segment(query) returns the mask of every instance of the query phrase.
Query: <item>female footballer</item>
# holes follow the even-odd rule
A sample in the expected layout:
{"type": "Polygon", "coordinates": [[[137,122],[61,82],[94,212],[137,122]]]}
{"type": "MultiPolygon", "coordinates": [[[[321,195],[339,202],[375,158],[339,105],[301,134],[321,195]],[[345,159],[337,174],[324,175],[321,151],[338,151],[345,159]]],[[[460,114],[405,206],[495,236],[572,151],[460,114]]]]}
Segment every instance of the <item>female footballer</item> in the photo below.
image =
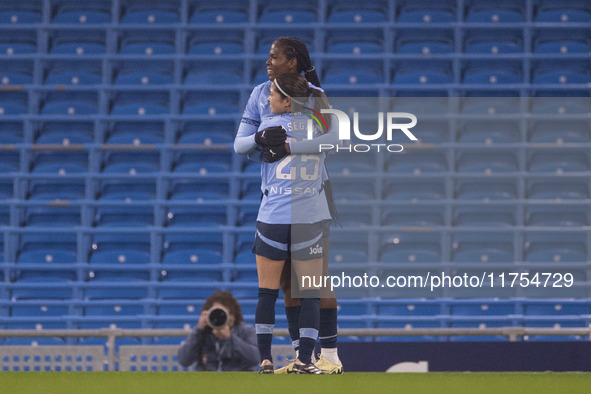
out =
{"type": "MultiPolygon", "coordinates": [[[[303,73],[309,83],[310,87],[320,87],[320,82],[310,59],[306,45],[300,40],[294,37],[280,37],[272,44],[266,64],[269,81],[255,87],[248,101],[234,145],[236,152],[240,154],[253,153],[259,153],[254,149],[259,147],[254,138],[263,117],[270,115],[270,108],[267,99],[270,94],[270,88],[273,80],[280,74],[294,72],[303,73]]],[[[342,373],[342,365],[338,357],[337,348],[337,305],[335,297],[320,299],[320,328],[319,333],[322,350],[320,357],[316,365],[326,373],[342,373]]],[[[285,307],[291,339],[297,354],[299,347],[299,328],[298,324],[301,307],[299,298],[291,298],[291,277],[290,258],[284,266],[281,282],[281,288],[284,295],[285,307]]],[[[325,268],[328,262],[329,230],[328,225],[323,234],[324,264],[325,268]]],[[[331,199],[330,183],[324,170],[322,176],[326,192],[329,197],[329,207],[331,199]]],[[[290,373],[293,369],[293,363],[288,366],[280,369],[275,373],[290,373]]],[[[298,142],[291,142],[297,151],[298,142]]]]}

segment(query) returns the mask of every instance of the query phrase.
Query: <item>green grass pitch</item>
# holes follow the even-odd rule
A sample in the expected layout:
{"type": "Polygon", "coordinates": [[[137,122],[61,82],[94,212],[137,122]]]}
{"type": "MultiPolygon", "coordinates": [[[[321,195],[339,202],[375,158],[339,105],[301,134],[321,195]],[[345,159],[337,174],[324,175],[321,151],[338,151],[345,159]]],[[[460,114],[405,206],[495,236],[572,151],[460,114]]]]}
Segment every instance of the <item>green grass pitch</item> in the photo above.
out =
{"type": "Polygon", "coordinates": [[[385,393],[535,393],[591,393],[591,374],[587,373],[406,373],[402,374],[374,373],[348,373],[338,376],[259,375],[255,373],[139,372],[0,372],[0,392],[13,394],[123,393],[128,394],[171,393],[175,394],[190,393],[299,393],[360,393],[364,394],[385,393]]]}

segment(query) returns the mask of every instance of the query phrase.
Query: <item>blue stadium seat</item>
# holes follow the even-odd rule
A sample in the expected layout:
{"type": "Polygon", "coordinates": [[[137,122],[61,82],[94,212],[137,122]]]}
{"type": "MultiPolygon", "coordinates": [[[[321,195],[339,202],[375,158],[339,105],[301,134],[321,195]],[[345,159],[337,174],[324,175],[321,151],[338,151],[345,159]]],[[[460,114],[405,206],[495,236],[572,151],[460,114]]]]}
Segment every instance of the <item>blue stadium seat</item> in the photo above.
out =
{"type": "Polygon", "coordinates": [[[496,207],[483,207],[480,205],[476,205],[472,206],[459,206],[455,208],[453,215],[453,224],[456,226],[467,226],[490,227],[506,227],[515,226],[517,222],[515,210],[514,208],[496,207]]]}
{"type": "Polygon", "coordinates": [[[352,200],[360,200],[375,199],[375,194],[373,184],[365,180],[361,180],[353,182],[345,178],[336,178],[336,177],[331,180],[334,193],[334,198],[337,203],[352,200]]]}
{"type": "Polygon", "coordinates": [[[136,146],[144,144],[158,144],[164,142],[164,124],[159,121],[149,121],[138,123],[138,121],[129,122],[125,121],[115,122],[107,133],[107,144],[131,144],[136,146]]]}
{"type": "Polygon", "coordinates": [[[542,206],[531,206],[526,208],[525,220],[525,224],[531,226],[568,226],[572,227],[579,226],[589,226],[589,215],[583,207],[575,206],[566,206],[562,207],[554,206],[550,207],[542,206]]]}
{"type": "Polygon", "coordinates": [[[84,308],[84,316],[104,316],[107,321],[110,317],[117,316],[134,316],[143,314],[144,310],[144,306],[126,302],[120,304],[110,305],[106,304],[98,303],[87,304],[84,308]]]}
{"type": "Polygon", "coordinates": [[[169,55],[174,53],[175,49],[175,39],[174,32],[158,30],[157,31],[141,30],[140,31],[133,30],[124,32],[121,38],[119,53],[126,55],[143,55],[147,56],[158,55],[169,55]]]}
{"type": "Polygon", "coordinates": [[[415,31],[400,32],[396,37],[395,45],[398,53],[403,54],[419,54],[423,55],[442,54],[452,53],[454,50],[454,43],[453,32],[450,30],[433,30],[429,29],[424,31],[419,30],[415,31]]]}
{"type": "MultiPolygon", "coordinates": [[[[493,121],[487,122],[480,120],[478,121],[467,121],[457,133],[458,143],[483,144],[489,145],[504,144],[508,144],[520,142],[519,124],[512,121],[493,121]]],[[[482,110],[493,108],[493,111],[496,113],[498,107],[491,103],[482,102],[476,105],[480,105],[482,110]]],[[[477,110],[474,105],[471,109],[464,107],[466,110],[472,112],[477,110]]]]}
{"type": "Polygon", "coordinates": [[[587,185],[576,178],[572,179],[561,177],[561,179],[541,179],[531,180],[528,182],[526,194],[529,199],[550,199],[554,200],[559,199],[589,199],[589,190],[587,185]]]}
{"type": "Polygon", "coordinates": [[[0,159],[0,173],[17,171],[19,168],[19,159],[20,157],[19,152],[5,152],[0,159]]]}
{"type": "MultiPolygon", "coordinates": [[[[340,153],[328,157],[325,162],[326,167],[330,174],[337,174],[346,175],[360,173],[368,173],[375,170],[375,161],[376,159],[374,155],[368,154],[361,155],[350,152],[338,152],[340,153]]],[[[362,125],[359,129],[363,130],[362,125]]]]}
{"type": "Polygon", "coordinates": [[[456,21],[456,12],[455,10],[456,4],[455,0],[438,1],[436,0],[425,0],[418,3],[411,0],[404,0],[398,3],[398,8],[397,12],[398,16],[397,22],[402,23],[450,23],[456,21]]]}
{"type": "MultiPolygon", "coordinates": [[[[436,144],[448,142],[451,134],[448,124],[425,119],[412,128],[412,133],[423,143],[436,144]]],[[[432,114],[443,113],[438,105],[427,98],[425,98],[426,104],[422,106],[413,104],[408,106],[399,106],[395,103],[393,109],[400,111],[409,112],[419,116],[422,114],[432,114]]],[[[392,143],[408,144],[409,140],[407,136],[402,133],[393,133],[392,143]]]]}
{"type": "Polygon", "coordinates": [[[169,198],[174,201],[177,200],[190,200],[194,201],[211,200],[220,200],[228,198],[229,194],[229,185],[227,181],[219,180],[209,180],[205,181],[191,180],[193,179],[187,180],[180,179],[173,182],[169,189],[169,198]]]}
{"type": "Polygon", "coordinates": [[[36,141],[37,144],[59,144],[63,145],[93,143],[94,125],[90,122],[77,122],[57,121],[55,122],[46,122],[40,127],[36,141]]]}
{"type": "Polygon", "coordinates": [[[142,1],[133,1],[129,1],[123,2],[123,8],[121,20],[121,23],[138,24],[170,24],[180,22],[178,11],[179,11],[179,1],[153,1],[148,5],[142,1]]]}
{"type": "Polygon", "coordinates": [[[253,200],[258,202],[260,199],[262,194],[261,189],[261,182],[257,180],[246,180],[242,182],[241,191],[241,198],[245,200],[253,200]]]}
{"type": "Polygon", "coordinates": [[[133,227],[150,226],[154,224],[153,207],[116,207],[110,206],[108,207],[101,207],[97,208],[95,221],[97,226],[126,227],[133,227]]]}
{"type": "Polygon", "coordinates": [[[456,199],[465,200],[497,200],[516,199],[518,196],[517,185],[515,181],[507,180],[489,180],[477,179],[475,180],[459,180],[456,182],[454,195],[456,199]]]}
{"type": "Polygon", "coordinates": [[[403,200],[433,200],[440,199],[445,197],[445,184],[438,179],[436,180],[399,180],[395,182],[389,181],[384,185],[384,199],[403,200]]]}
{"type": "Polygon", "coordinates": [[[485,84],[489,85],[504,84],[517,84],[523,82],[520,65],[512,62],[501,63],[497,63],[489,61],[485,62],[481,61],[474,61],[466,65],[463,75],[463,82],[467,84],[485,84]]]}
{"type": "Polygon", "coordinates": [[[201,151],[196,154],[193,152],[178,152],[173,163],[173,172],[189,172],[195,174],[205,175],[209,173],[225,172],[230,171],[231,157],[230,152],[220,153],[222,152],[214,153],[205,151],[201,151]]]}
{"type": "Polygon", "coordinates": [[[250,251],[242,251],[244,252],[240,252],[235,256],[235,260],[234,260],[236,264],[251,265],[256,265],[256,258],[255,254],[250,251]]]}
{"type": "Polygon", "coordinates": [[[351,263],[366,263],[369,261],[368,256],[368,244],[367,235],[350,232],[343,233],[333,232],[330,239],[331,243],[330,244],[329,262],[332,263],[342,264],[351,263]]]}
{"type": "Polygon", "coordinates": [[[113,97],[111,111],[112,115],[130,116],[142,117],[147,116],[168,114],[169,110],[169,100],[168,93],[164,92],[155,92],[148,91],[144,92],[119,92],[113,97]]]}
{"type": "Polygon", "coordinates": [[[69,152],[41,151],[33,155],[32,166],[32,173],[51,173],[64,176],[71,173],[83,173],[88,171],[88,152],[69,152]]]}
{"type": "Polygon", "coordinates": [[[13,30],[15,31],[6,31],[2,38],[0,38],[0,54],[10,56],[14,55],[29,54],[35,53],[37,50],[37,41],[35,31],[20,31],[13,30]]]}
{"type": "Polygon", "coordinates": [[[51,92],[46,95],[42,103],[41,114],[46,115],[58,115],[63,117],[68,116],[92,115],[98,113],[97,104],[97,96],[96,92],[51,92]]]}
{"type": "Polygon", "coordinates": [[[7,24],[27,24],[40,23],[41,21],[42,7],[40,3],[34,0],[24,0],[26,1],[10,2],[6,2],[0,5],[0,23],[7,24]]]}
{"type": "Polygon", "coordinates": [[[190,115],[205,115],[213,117],[217,115],[236,114],[240,112],[238,105],[238,98],[235,93],[217,92],[209,92],[205,93],[201,92],[188,92],[185,96],[183,102],[183,113],[190,115]]]}
{"type": "Polygon", "coordinates": [[[105,24],[111,22],[111,11],[110,2],[106,0],[96,1],[82,6],[78,1],[72,0],[61,0],[57,5],[55,15],[53,18],[53,23],[80,24],[105,24]]]}
{"type": "Polygon", "coordinates": [[[190,23],[195,24],[200,24],[217,23],[221,24],[232,23],[244,23],[248,21],[248,4],[242,1],[236,0],[230,0],[232,1],[227,1],[222,4],[215,4],[205,1],[199,1],[191,12],[190,23]]]}
{"type": "Polygon", "coordinates": [[[509,233],[459,233],[454,235],[453,241],[452,260],[456,262],[477,264],[480,263],[513,262],[513,234],[509,233]]]}
{"type": "Polygon", "coordinates": [[[199,233],[198,237],[193,232],[193,234],[186,232],[184,233],[177,233],[167,234],[163,245],[165,253],[168,253],[180,250],[192,250],[199,249],[205,251],[212,251],[217,253],[221,256],[223,245],[223,238],[221,233],[211,233],[207,234],[203,233],[199,233]]]}
{"type": "Polygon", "coordinates": [[[33,83],[33,69],[31,61],[6,61],[4,62],[0,62],[1,71],[0,72],[0,83],[3,85],[22,85],[29,84],[33,83]]]}
{"type": "Polygon", "coordinates": [[[471,23],[519,23],[525,21],[525,2],[522,0],[504,0],[498,1],[493,4],[485,0],[470,0],[465,3],[466,11],[465,21],[471,23]]]}
{"type": "MultiPolygon", "coordinates": [[[[10,215],[9,208],[4,206],[5,207],[0,207],[0,225],[5,226],[10,224],[10,215]]],[[[2,262],[4,258],[4,254],[0,249],[0,262],[2,262]]],[[[2,279],[4,275],[2,273],[2,279]]]]}
{"type": "Polygon", "coordinates": [[[31,180],[28,190],[27,197],[33,200],[74,200],[84,198],[85,192],[85,185],[83,180],[72,180],[67,181],[35,180],[31,180]]]}
{"type": "Polygon", "coordinates": [[[523,53],[523,41],[520,30],[514,31],[509,30],[505,31],[496,30],[477,30],[469,31],[464,44],[466,53],[498,54],[523,53]]]}
{"type": "Polygon", "coordinates": [[[317,3],[310,1],[301,1],[301,2],[290,4],[277,3],[269,2],[269,4],[263,6],[258,22],[261,23],[280,23],[284,24],[297,23],[312,23],[317,21],[317,3]]]}
{"type": "Polygon", "coordinates": [[[46,251],[64,251],[69,252],[73,255],[75,255],[77,242],[76,234],[64,232],[60,233],[55,233],[28,233],[22,235],[19,244],[19,250],[21,253],[35,251],[42,251],[45,253],[49,253],[46,251]]]}
{"type": "Polygon", "coordinates": [[[204,249],[183,249],[165,253],[162,259],[163,268],[167,265],[179,265],[206,264],[214,266],[214,265],[222,263],[222,254],[216,251],[204,249]]]}
{"type": "Polygon", "coordinates": [[[368,84],[375,84],[383,82],[383,75],[381,63],[371,62],[355,62],[352,60],[346,63],[340,62],[332,62],[327,65],[324,77],[323,83],[328,84],[345,84],[349,85],[368,84]]]}
{"type": "Polygon", "coordinates": [[[565,3],[564,1],[556,0],[545,0],[538,3],[535,11],[534,22],[563,22],[583,23],[591,21],[591,8],[587,2],[583,0],[576,0],[565,3]]]}
{"type": "Polygon", "coordinates": [[[80,208],[74,207],[34,207],[26,209],[23,225],[28,226],[55,227],[61,227],[76,226],[81,224],[81,217],[80,208]]]}
{"type": "Polygon", "coordinates": [[[487,174],[513,172],[518,171],[518,159],[516,153],[514,152],[499,151],[498,153],[492,153],[480,151],[471,151],[458,152],[456,156],[456,167],[458,172],[484,173],[487,174]]]}
{"type": "Polygon", "coordinates": [[[47,71],[47,76],[45,80],[46,85],[56,84],[57,85],[97,85],[101,84],[102,80],[100,68],[100,64],[90,63],[86,64],[81,62],[74,63],[69,60],[68,64],[64,64],[60,63],[55,65],[47,71]]]}
{"type": "Polygon", "coordinates": [[[2,122],[2,130],[0,130],[0,144],[12,144],[21,143],[23,140],[23,124],[20,122],[2,122]]]}
{"type": "Polygon", "coordinates": [[[540,121],[534,123],[528,134],[528,141],[534,143],[586,143],[591,141],[591,131],[589,125],[584,122],[576,121],[568,121],[558,122],[550,120],[545,122],[540,121]],[[556,128],[560,126],[560,130],[556,128]]]}
{"type": "Polygon", "coordinates": [[[333,30],[335,31],[330,31],[326,39],[326,53],[362,55],[365,54],[377,54],[383,52],[383,35],[381,30],[364,30],[364,34],[361,35],[354,31],[346,30],[333,30]]]}
{"type": "Polygon", "coordinates": [[[589,158],[586,152],[576,152],[550,151],[540,152],[533,152],[528,155],[528,167],[530,172],[541,172],[561,174],[567,172],[580,172],[589,171],[590,166],[589,162],[589,158]]]}
{"type": "Polygon", "coordinates": [[[213,34],[201,33],[190,39],[188,53],[192,55],[232,55],[239,54],[244,52],[244,37],[231,31],[217,31],[213,34]]]}
{"type": "Polygon", "coordinates": [[[98,30],[58,30],[50,37],[50,46],[49,53],[59,55],[76,55],[80,57],[104,54],[106,51],[106,43],[104,31],[98,30]]]}
{"type": "Polygon", "coordinates": [[[156,186],[154,181],[138,180],[106,180],[100,183],[98,193],[100,198],[106,200],[123,200],[127,201],[144,200],[150,200],[155,198],[156,192],[156,186]]]}
{"type": "Polygon", "coordinates": [[[11,316],[20,317],[38,317],[42,318],[48,316],[64,316],[69,314],[67,305],[63,305],[55,304],[55,302],[44,303],[40,305],[31,305],[28,303],[24,303],[22,304],[17,302],[11,305],[11,316]]]}
{"type": "Polygon", "coordinates": [[[568,66],[564,65],[560,66],[556,65],[541,65],[533,70],[533,84],[586,84],[591,82],[591,75],[588,70],[588,65],[580,65],[574,62],[569,62],[568,66]]]}
{"type": "Polygon", "coordinates": [[[453,316],[494,316],[513,315],[517,314],[516,306],[514,301],[501,300],[495,299],[477,299],[473,300],[454,300],[450,302],[450,314],[453,316]]]}
{"type": "Polygon", "coordinates": [[[443,206],[423,206],[417,207],[384,208],[381,215],[382,219],[382,224],[386,226],[419,226],[423,227],[439,226],[443,226],[445,221],[444,209],[443,206]]]}
{"type": "Polygon", "coordinates": [[[145,265],[149,263],[149,253],[137,250],[120,249],[118,250],[98,251],[91,254],[90,261],[91,267],[95,268],[95,269],[102,265],[145,265]]]}
{"type": "Polygon", "coordinates": [[[453,79],[450,64],[447,62],[426,62],[408,61],[406,62],[402,62],[394,69],[393,82],[395,84],[432,85],[430,84],[443,84],[452,83],[453,79]]]}
{"type": "Polygon", "coordinates": [[[388,8],[385,1],[367,2],[362,3],[354,0],[347,0],[345,1],[331,1],[328,5],[328,17],[327,19],[329,23],[346,23],[350,24],[365,23],[378,23],[386,21],[386,15],[384,11],[388,8]]]}
{"type": "Polygon", "coordinates": [[[227,221],[226,214],[226,208],[224,207],[207,206],[202,208],[193,206],[185,207],[174,206],[170,208],[167,214],[167,226],[190,226],[209,227],[226,225],[227,221]]]}
{"type": "Polygon", "coordinates": [[[13,188],[14,190],[13,182],[12,180],[6,181],[7,180],[4,180],[0,181],[0,199],[8,199],[12,198],[13,194],[13,188]]]}
{"type": "Polygon", "coordinates": [[[591,51],[591,44],[589,35],[584,31],[578,32],[576,30],[570,29],[564,32],[558,31],[551,34],[541,31],[537,32],[534,41],[534,52],[542,54],[566,54],[587,53],[591,51]]]}
{"type": "Polygon", "coordinates": [[[125,173],[131,175],[135,175],[139,173],[148,173],[157,172],[160,166],[160,157],[159,152],[149,151],[115,151],[111,152],[106,152],[103,165],[103,172],[108,173],[125,173]]]}
{"type": "Polygon", "coordinates": [[[256,219],[258,215],[258,206],[242,206],[240,210],[238,222],[237,224],[241,226],[252,226],[256,223],[256,219]]]}
{"type": "Polygon", "coordinates": [[[141,85],[146,86],[171,84],[173,83],[172,71],[165,68],[157,69],[154,67],[149,67],[145,70],[141,71],[134,67],[130,69],[122,68],[118,70],[118,73],[114,81],[114,85],[141,85]]]}
{"type": "Polygon", "coordinates": [[[122,250],[130,250],[148,253],[150,252],[150,238],[148,234],[134,233],[130,234],[111,232],[113,233],[103,233],[94,235],[91,249],[95,252],[102,252],[122,250]]]}
{"type": "Polygon", "coordinates": [[[4,93],[0,94],[0,116],[5,116],[16,115],[20,114],[27,113],[27,94],[19,92],[12,92],[8,93],[4,93]]]}
{"type": "Polygon", "coordinates": [[[179,137],[177,142],[180,144],[186,143],[191,144],[202,144],[207,145],[216,144],[233,143],[234,137],[234,123],[220,120],[215,120],[211,121],[187,122],[179,131],[179,137]]]}
{"type": "Polygon", "coordinates": [[[233,85],[243,83],[242,72],[242,68],[239,63],[226,61],[223,64],[218,61],[214,63],[206,63],[202,62],[195,65],[190,64],[188,65],[184,80],[185,85],[198,85],[202,84],[207,85],[233,85]]]}
{"type": "Polygon", "coordinates": [[[344,226],[348,227],[357,226],[366,226],[371,225],[372,219],[371,207],[363,206],[358,206],[342,205],[338,207],[339,217],[340,223],[344,226]]]}
{"type": "Polygon", "coordinates": [[[415,316],[413,317],[422,316],[435,316],[442,315],[440,301],[413,299],[407,300],[383,300],[376,304],[376,311],[378,316],[415,316]]]}
{"type": "Polygon", "coordinates": [[[405,234],[399,234],[391,235],[383,242],[380,255],[380,262],[403,263],[416,263],[437,262],[441,261],[441,238],[440,234],[434,233],[414,233],[410,232],[405,234]]]}
{"type": "Polygon", "coordinates": [[[529,300],[525,301],[523,306],[525,315],[532,316],[553,316],[570,315],[574,316],[581,315],[588,315],[590,312],[590,307],[588,303],[584,301],[578,301],[559,299],[554,300],[529,300]]]}
{"type": "Polygon", "coordinates": [[[535,114],[580,114],[589,112],[591,109],[591,105],[585,97],[566,97],[558,99],[557,98],[547,99],[549,98],[535,97],[531,103],[531,112],[535,114]]]}
{"type": "Polygon", "coordinates": [[[388,159],[386,171],[394,173],[411,173],[417,175],[424,173],[442,172],[447,171],[447,162],[445,152],[434,150],[410,150],[403,154],[393,155],[388,159]]]}
{"type": "Polygon", "coordinates": [[[568,263],[569,262],[582,262],[587,261],[587,252],[585,246],[584,234],[550,233],[542,233],[532,234],[526,234],[525,255],[525,261],[530,262],[568,263]]]}

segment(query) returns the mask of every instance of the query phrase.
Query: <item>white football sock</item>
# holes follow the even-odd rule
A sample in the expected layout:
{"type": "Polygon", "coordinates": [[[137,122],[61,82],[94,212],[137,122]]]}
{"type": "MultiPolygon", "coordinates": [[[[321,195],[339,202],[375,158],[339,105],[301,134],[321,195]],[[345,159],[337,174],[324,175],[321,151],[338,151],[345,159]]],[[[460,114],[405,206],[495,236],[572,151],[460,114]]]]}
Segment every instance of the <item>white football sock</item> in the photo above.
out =
{"type": "Polygon", "coordinates": [[[329,361],[334,364],[339,364],[341,363],[338,355],[338,349],[336,348],[322,348],[321,351],[321,355],[329,361]]]}

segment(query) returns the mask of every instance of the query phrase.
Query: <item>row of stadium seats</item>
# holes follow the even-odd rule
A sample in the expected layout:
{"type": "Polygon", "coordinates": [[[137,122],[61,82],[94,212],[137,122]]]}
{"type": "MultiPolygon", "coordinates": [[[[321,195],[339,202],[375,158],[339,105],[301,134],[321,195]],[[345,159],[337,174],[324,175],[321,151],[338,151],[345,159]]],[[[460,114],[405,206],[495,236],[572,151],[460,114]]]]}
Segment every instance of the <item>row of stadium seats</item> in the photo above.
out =
{"type": "MultiPolygon", "coordinates": [[[[460,42],[459,51],[468,55],[475,54],[503,55],[527,52],[540,55],[548,54],[561,55],[585,54],[589,52],[591,35],[587,29],[559,28],[551,34],[543,28],[538,28],[533,31],[531,42],[525,40],[522,29],[516,27],[501,30],[484,26],[462,30],[462,34],[457,41],[456,30],[439,26],[431,29],[406,27],[402,29],[386,30],[377,27],[360,31],[326,27],[325,37],[318,43],[313,29],[298,29],[298,34],[318,56],[344,54],[358,56],[395,52],[400,55],[429,55],[428,59],[455,52],[456,42],[460,42]],[[393,45],[389,43],[391,33],[393,45]]],[[[55,29],[48,34],[44,40],[40,41],[35,29],[24,29],[4,35],[0,42],[0,54],[6,59],[27,57],[40,52],[50,54],[49,58],[59,59],[68,56],[82,60],[97,59],[97,55],[115,54],[122,58],[143,56],[146,62],[156,63],[165,55],[172,55],[178,52],[187,55],[199,55],[214,59],[234,56],[250,52],[250,45],[244,34],[244,28],[227,27],[220,32],[210,33],[197,30],[181,37],[177,30],[160,30],[156,31],[120,28],[115,38],[109,36],[105,28],[90,29],[86,28],[77,30],[55,29]],[[107,45],[115,41],[115,46],[107,45]]],[[[256,34],[253,52],[257,55],[266,55],[272,42],[276,37],[277,31],[261,29],[256,34]]]]}
{"type": "MultiPolygon", "coordinates": [[[[519,171],[527,171],[531,175],[554,175],[589,171],[590,165],[589,155],[585,148],[561,149],[528,149],[524,156],[517,149],[467,148],[456,147],[453,160],[448,160],[448,149],[427,149],[400,155],[387,159],[385,163],[375,164],[373,159],[366,159],[353,163],[346,161],[352,155],[340,154],[326,166],[344,180],[350,175],[372,172],[382,172],[420,176],[424,174],[451,172],[459,174],[468,174],[477,173],[513,175],[519,171]],[[517,158],[526,157],[525,167],[521,168],[517,158]]],[[[58,174],[64,176],[68,174],[94,172],[131,175],[162,172],[182,173],[200,174],[200,175],[232,172],[232,159],[230,152],[216,153],[190,150],[173,152],[169,163],[161,164],[162,158],[159,151],[143,152],[128,150],[102,151],[89,162],[89,156],[95,156],[85,151],[77,152],[62,152],[37,150],[24,165],[25,172],[58,174]]],[[[5,154],[0,160],[0,172],[9,173],[21,171],[21,159],[28,157],[16,150],[5,154]]],[[[243,169],[245,173],[255,173],[259,166],[251,163],[243,169]]],[[[245,192],[251,187],[247,184],[245,192]]]]}
{"type": "MultiPolygon", "coordinates": [[[[340,60],[326,60],[317,66],[324,83],[330,85],[364,85],[389,84],[442,85],[454,83],[469,85],[490,85],[533,84],[532,88],[542,85],[577,85],[591,82],[588,60],[570,59],[566,65],[564,60],[535,60],[528,73],[524,73],[521,60],[467,60],[461,63],[459,79],[455,79],[453,60],[428,59],[424,60],[395,60],[385,69],[383,60],[350,60],[345,64],[340,60]]],[[[243,64],[239,61],[202,61],[200,65],[187,64],[181,75],[175,74],[172,62],[147,63],[140,61],[129,61],[116,67],[111,78],[103,75],[100,62],[91,63],[85,62],[58,61],[50,63],[38,82],[47,85],[64,85],[86,90],[104,82],[112,86],[113,94],[110,114],[137,114],[137,109],[131,113],[116,109],[118,102],[142,100],[161,105],[167,101],[169,86],[176,81],[185,85],[185,89],[201,84],[214,86],[259,83],[265,82],[269,78],[259,65],[249,76],[244,77],[243,64]],[[148,97],[139,97],[132,89],[151,88],[148,97]],[[123,88],[127,91],[117,92],[117,88],[123,88]]],[[[34,83],[33,61],[0,61],[3,71],[0,77],[3,85],[29,85],[34,83]]],[[[65,111],[61,108],[41,109],[41,114],[88,114],[97,113],[96,104],[98,100],[96,94],[49,92],[46,101],[67,101],[68,97],[77,96],[84,99],[86,107],[75,108],[75,113],[65,111]]],[[[185,93],[181,113],[200,113],[191,107],[191,102],[203,100],[203,93],[185,93]]],[[[237,95],[217,93],[221,101],[234,100],[237,95]]],[[[168,113],[168,107],[164,106],[145,115],[168,113]]],[[[22,97],[21,102],[26,106],[25,94],[4,94],[15,98],[22,97]]],[[[238,108],[231,108],[231,112],[236,112],[238,108]]]]}
{"type": "Polygon", "coordinates": [[[236,0],[214,5],[203,0],[175,1],[152,1],[148,4],[140,0],[123,0],[112,3],[108,0],[96,1],[89,5],[70,0],[48,0],[44,2],[30,0],[5,2],[0,9],[0,22],[12,24],[26,24],[48,22],[59,24],[101,24],[117,22],[124,24],[174,24],[184,22],[192,24],[225,24],[250,22],[265,23],[308,23],[322,21],[329,23],[346,23],[353,24],[378,23],[394,20],[400,23],[449,23],[460,20],[472,23],[517,23],[532,20],[538,22],[580,23],[591,20],[591,7],[583,0],[572,0],[568,2],[553,0],[537,0],[530,3],[523,0],[511,1],[505,0],[492,4],[485,0],[467,0],[462,3],[464,7],[459,10],[455,0],[429,0],[418,3],[411,0],[361,2],[354,0],[341,1],[333,0],[302,0],[294,4],[287,4],[264,0],[249,3],[236,0]],[[527,8],[527,4],[533,4],[533,11],[527,8]],[[50,7],[42,7],[45,2],[50,7]]]}

